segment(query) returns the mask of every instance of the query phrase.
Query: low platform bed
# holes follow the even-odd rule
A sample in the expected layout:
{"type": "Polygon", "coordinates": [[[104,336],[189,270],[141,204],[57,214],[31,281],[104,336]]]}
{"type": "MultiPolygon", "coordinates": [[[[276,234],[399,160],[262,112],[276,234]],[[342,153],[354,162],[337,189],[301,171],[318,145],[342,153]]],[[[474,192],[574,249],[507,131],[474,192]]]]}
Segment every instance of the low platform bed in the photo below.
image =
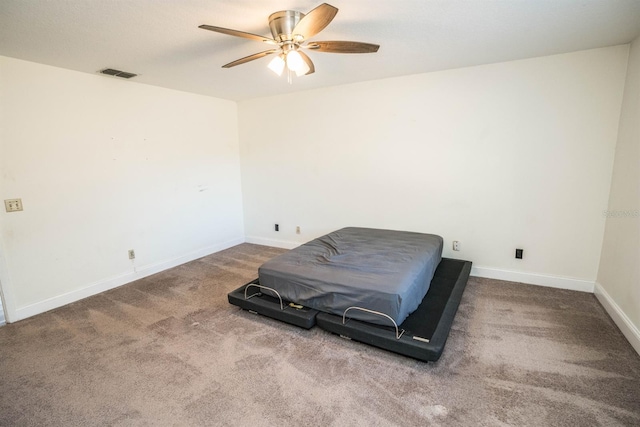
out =
{"type": "Polygon", "coordinates": [[[266,262],[259,270],[259,278],[229,293],[229,302],[244,309],[308,329],[316,325],[330,332],[352,339],[424,361],[435,361],[440,357],[470,273],[471,262],[441,258],[442,238],[434,235],[373,229],[346,228],[321,237],[266,262]]]}
{"type": "Polygon", "coordinates": [[[279,299],[268,295],[266,290],[249,299],[244,299],[245,289],[250,296],[255,290],[254,284],[259,284],[257,279],[229,293],[228,298],[230,303],[246,310],[308,329],[316,325],[325,330],[338,335],[423,361],[437,361],[442,353],[471,270],[472,262],[443,258],[437,268],[429,290],[419,307],[398,326],[398,331],[403,332],[400,339],[396,339],[396,329],[392,326],[387,327],[347,318],[344,325],[342,316],[328,314],[304,307],[300,309],[289,306],[289,301],[283,301],[284,311],[281,307],[279,299]]]}

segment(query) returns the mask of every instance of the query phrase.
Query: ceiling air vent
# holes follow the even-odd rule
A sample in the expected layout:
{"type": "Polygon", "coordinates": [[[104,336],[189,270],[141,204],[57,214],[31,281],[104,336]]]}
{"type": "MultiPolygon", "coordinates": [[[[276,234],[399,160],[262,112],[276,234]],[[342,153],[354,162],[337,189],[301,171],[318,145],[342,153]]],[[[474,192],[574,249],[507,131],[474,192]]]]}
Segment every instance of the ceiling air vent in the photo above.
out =
{"type": "Polygon", "coordinates": [[[100,73],[117,77],[128,79],[129,79],[138,75],[137,74],[126,72],[120,70],[108,68],[106,69],[100,70],[100,73]]]}

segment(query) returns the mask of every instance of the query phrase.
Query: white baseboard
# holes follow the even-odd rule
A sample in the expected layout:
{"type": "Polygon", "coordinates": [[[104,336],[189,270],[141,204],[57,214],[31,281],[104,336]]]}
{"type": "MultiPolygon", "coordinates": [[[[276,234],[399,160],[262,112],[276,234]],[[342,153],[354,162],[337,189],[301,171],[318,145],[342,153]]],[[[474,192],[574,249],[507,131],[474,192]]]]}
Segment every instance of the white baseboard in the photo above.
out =
{"type": "Polygon", "coordinates": [[[299,246],[304,243],[273,239],[252,236],[246,236],[245,242],[250,243],[261,245],[281,248],[286,249],[292,249],[299,246]]]}
{"type": "Polygon", "coordinates": [[[579,279],[544,275],[522,272],[483,267],[479,267],[473,266],[471,272],[472,276],[522,283],[564,289],[593,293],[596,282],[579,279]]]}
{"type": "Polygon", "coordinates": [[[245,238],[238,238],[220,244],[207,247],[197,250],[176,258],[149,265],[135,268],[137,271],[127,272],[120,275],[99,281],[82,288],[23,307],[16,309],[11,321],[18,321],[68,304],[126,284],[194,260],[237,245],[244,242],[245,238]]]}
{"type": "Polygon", "coordinates": [[[594,292],[596,297],[601,304],[638,354],[640,354],[640,331],[631,321],[628,317],[600,284],[596,283],[594,292]]]}

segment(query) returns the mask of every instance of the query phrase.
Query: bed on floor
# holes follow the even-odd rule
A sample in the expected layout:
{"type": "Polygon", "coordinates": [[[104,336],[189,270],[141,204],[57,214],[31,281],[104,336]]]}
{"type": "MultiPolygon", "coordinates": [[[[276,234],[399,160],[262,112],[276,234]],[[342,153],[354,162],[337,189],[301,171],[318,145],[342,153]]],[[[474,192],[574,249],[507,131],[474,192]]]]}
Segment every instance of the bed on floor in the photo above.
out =
{"type": "Polygon", "coordinates": [[[244,309],[306,328],[316,325],[330,332],[425,361],[438,360],[443,348],[470,272],[471,262],[442,259],[443,239],[438,235],[401,231],[348,227],[329,233],[264,263],[259,269],[258,278],[230,293],[229,302],[244,309]]]}

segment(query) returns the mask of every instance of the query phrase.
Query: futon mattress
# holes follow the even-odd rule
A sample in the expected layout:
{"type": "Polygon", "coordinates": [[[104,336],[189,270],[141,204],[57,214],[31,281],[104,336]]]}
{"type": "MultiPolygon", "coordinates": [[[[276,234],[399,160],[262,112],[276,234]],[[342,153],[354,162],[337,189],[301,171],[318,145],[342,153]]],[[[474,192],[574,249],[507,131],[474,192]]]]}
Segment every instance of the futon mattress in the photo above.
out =
{"type": "MultiPolygon", "coordinates": [[[[383,313],[389,316],[399,325],[418,307],[428,290],[432,278],[442,256],[443,238],[437,235],[400,231],[365,228],[347,227],[333,232],[313,240],[266,262],[259,269],[259,281],[261,285],[276,289],[283,299],[328,313],[342,315],[347,308],[355,306],[383,313]]],[[[382,325],[391,325],[390,321],[384,317],[357,310],[349,310],[348,317],[382,325]]]]}

